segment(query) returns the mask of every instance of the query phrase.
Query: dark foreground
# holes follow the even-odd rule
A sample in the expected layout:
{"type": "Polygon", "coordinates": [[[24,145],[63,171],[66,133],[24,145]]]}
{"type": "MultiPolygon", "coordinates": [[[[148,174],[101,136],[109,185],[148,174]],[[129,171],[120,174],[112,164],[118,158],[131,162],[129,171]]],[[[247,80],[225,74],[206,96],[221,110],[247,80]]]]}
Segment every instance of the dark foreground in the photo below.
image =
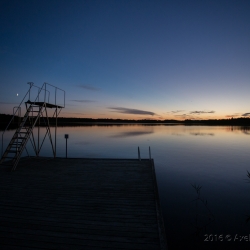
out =
{"type": "Polygon", "coordinates": [[[9,172],[2,165],[0,171],[0,180],[1,184],[0,195],[0,249],[125,249],[166,249],[166,239],[159,204],[158,194],[153,164],[148,160],[85,159],[77,159],[25,158],[20,161],[15,172],[9,172]]]}

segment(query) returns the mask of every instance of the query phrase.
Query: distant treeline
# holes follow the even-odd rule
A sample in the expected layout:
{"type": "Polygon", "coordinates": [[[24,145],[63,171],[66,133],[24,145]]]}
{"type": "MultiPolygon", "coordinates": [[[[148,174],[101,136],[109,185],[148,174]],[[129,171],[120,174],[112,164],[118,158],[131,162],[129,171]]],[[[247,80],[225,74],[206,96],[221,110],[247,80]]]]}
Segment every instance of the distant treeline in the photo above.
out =
{"type": "MultiPolygon", "coordinates": [[[[57,126],[78,126],[95,124],[99,125],[108,124],[170,124],[174,124],[179,125],[177,124],[188,125],[220,125],[243,126],[250,126],[250,118],[241,118],[221,119],[199,120],[182,120],[184,121],[176,120],[159,120],[143,119],[139,120],[109,119],[105,119],[101,118],[97,119],[87,118],[70,118],[58,117],[57,122],[57,126]]],[[[0,114],[0,128],[5,129],[12,117],[11,115],[0,114]]],[[[13,121],[11,122],[10,129],[16,128],[21,119],[20,117],[14,117],[13,121]]],[[[49,122],[52,126],[56,124],[56,118],[49,118],[49,122]]],[[[39,124],[42,126],[46,125],[42,117],[39,124]]]]}

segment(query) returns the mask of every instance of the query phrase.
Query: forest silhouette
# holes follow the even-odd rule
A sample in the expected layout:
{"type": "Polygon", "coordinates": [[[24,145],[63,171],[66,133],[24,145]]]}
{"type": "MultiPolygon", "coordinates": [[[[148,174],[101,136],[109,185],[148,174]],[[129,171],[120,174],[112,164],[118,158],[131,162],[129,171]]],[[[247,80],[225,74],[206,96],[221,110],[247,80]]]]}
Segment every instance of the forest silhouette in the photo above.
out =
{"type": "MultiPolygon", "coordinates": [[[[91,125],[120,124],[148,124],[183,125],[218,125],[241,126],[250,126],[250,118],[242,117],[238,118],[222,119],[196,120],[187,119],[185,120],[176,120],[172,119],[166,120],[142,119],[138,120],[130,119],[118,119],[100,118],[96,119],[90,118],[73,118],[57,117],[57,126],[78,126],[91,125]]],[[[5,129],[12,117],[12,115],[0,114],[0,128],[5,129]]],[[[13,120],[10,125],[10,129],[16,128],[18,123],[21,121],[22,117],[15,116],[13,120]]],[[[55,118],[48,118],[51,125],[55,124],[56,120],[55,118]]],[[[46,124],[41,118],[40,127],[46,124]]]]}

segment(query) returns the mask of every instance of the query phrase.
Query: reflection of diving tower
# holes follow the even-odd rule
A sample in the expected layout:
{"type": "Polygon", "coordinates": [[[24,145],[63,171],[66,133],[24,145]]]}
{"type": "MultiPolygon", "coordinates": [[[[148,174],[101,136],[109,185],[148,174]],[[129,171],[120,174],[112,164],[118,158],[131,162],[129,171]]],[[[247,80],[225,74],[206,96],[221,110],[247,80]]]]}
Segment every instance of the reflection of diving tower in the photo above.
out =
{"type": "Polygon", "coordinates": [[[57,118],[63,107],[65,107],[65,91],[45,82],[41,88],[36,86],[32,83],[28,83],[30,86],[28,91],[18,107],[15,107],[16,109],[11,120],[2,135],[2,157],[0,161],[0,164],[2,164],[10,166],[12,171],[15,169],[24,150],[24,149],[28,152],[26,148],[27,143],[29,140],[35,152],[36,156],[39,156],[40,151],[43,145],[46,136],[48,136],[52,149],[54,157],[56,157],[56,145],[57,123],[57,118]],[[17,114],[21,114],[21,106],[25,104],[26,112],[22,118],[11,140],[4,153],[3,152],[3,137],[5,132],[9,127],[14,118],[17,114]],[[54,137],[54,141],[52,138],[51,128],[49,118],[49,109],[53,109],[51,117],[53,119],[55,128],[54,137]],[[40,141],[40,125],[45,126],[46,131],[44,136],[40,141]],[[35,125],[38,128],[37,133],[37,140],[35,140],[34,129],[35,125]],[[51,98],[51,89],[54,93],[53,98],[51,98]],[[37,89],[38,93],[34,95],[34,90],[37,89]],[[59,94],[61,98],[57,98],[59,94]]]}

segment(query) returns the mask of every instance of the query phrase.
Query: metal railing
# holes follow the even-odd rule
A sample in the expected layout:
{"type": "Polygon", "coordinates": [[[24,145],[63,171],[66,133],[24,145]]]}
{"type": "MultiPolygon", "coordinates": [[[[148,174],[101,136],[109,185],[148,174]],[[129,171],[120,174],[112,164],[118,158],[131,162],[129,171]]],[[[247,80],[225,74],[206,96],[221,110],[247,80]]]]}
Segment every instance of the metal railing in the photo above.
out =
{"type": "Polygon", "coordinates": [[[51,86],[51,87],[55,88],[55,101],[54,105],[57,105],[57,101],[56,98],[57,94],[57,90],[59,90],[63,92],[63,106],[60,107],[64,108],[65,106],[65,91],[55,86],[45,82],[44,83],[41,88],[33,84],[35,83],[31,82],[26,83],[30,85],[29,89],[22,100],[18,107],[14,107],[13,110],[13,115],[6,128],[3,132],[2,135],[2,142],[1,157],[3,157],[3,146],[4,148],[3,141],[4,135],[6,131],[9,127],[10,125],[17,113],[21,115],[21,106],[25,101],[27,96],[30,98],[27,100],[31,102],[30,99],[31,91],[32,87],[38,88],[38,93],[34,101],[31,101],[34,102],[38,102],[40,101],[39,97],[42,91],[44,91],[44,102],[46,102],[46,95],[48,91],[48,102],[49,104],[50,93],[47,89],[47,85],[51,86]],[[14,109],[16,108],[16,110],[14,113],[14,109]]]}
{"type": "Polygon", "coordinates": [[[46,88],[43,90],[44,83],[41,89],[40,87],[39,87],[33,84],[35,83],[32,82],[28,82],[27,85],[28,83],[31,87],[29,89],[29,99],[28,99],[30,102],[30,98],[31,88],[34,87],[38,89],[37,99],[36,97],[35,101],[37,100],[39,103],[39,98],[41,90],[45,91],[45,95],[44,102],[46,102],[46,92],[48,92],[48,102],[49,104],[50,93],[47,89],[46,91],[46,88]]]}
{"type": "MultiPolygon", "coordinates": [[[[47,84],[48,85],[54,88],[55,90],[55,103],[51,103],[55,105],[59,104],[57,102],[57,97],[56,99],[57,95],[57,90],[62,91],[63,93],[63,106],[60,107],[66,108],[65,107],[65,91],[55,86],[45,82],[44,84],[45,86],[45,90],[46,91],[47,88],[47,84]]],[[[47,92],[45,92],[45,97],[44,97],[46,100],[46,93],[47,92]]]]}

